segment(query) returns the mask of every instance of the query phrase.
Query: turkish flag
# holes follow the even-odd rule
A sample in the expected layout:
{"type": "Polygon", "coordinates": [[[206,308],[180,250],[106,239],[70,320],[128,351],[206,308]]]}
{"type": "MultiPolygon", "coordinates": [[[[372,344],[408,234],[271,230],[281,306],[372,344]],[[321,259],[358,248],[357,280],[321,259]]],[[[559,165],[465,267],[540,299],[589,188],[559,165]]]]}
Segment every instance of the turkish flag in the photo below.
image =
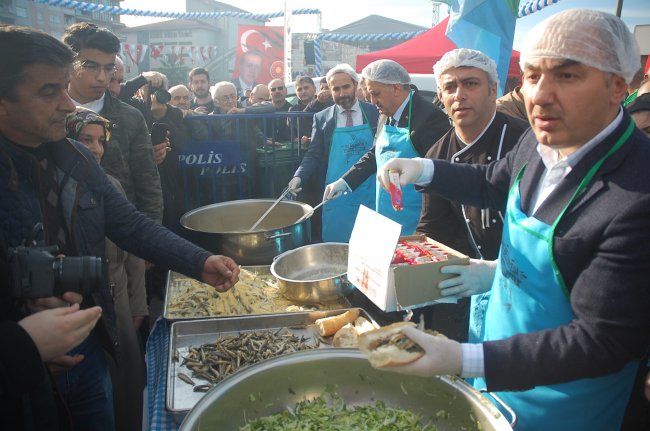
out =
{"type": "MultiPolygon", "coordinates": [[[[284,27],[238,25],[238,36],[239,43],[237,49],[237,57],[232,79],[235,80],[240,76],[240,65],[242,57],[246,54],[254,54],[257,58],[261,57],[261,67],[254,79],[255,84],[266,84],[276,77],[282,78],[282,74],[278,75],[279,66],[284,64],[284,27]]],[[[242,74],[242,79],[246,80],[242,74]]]]}

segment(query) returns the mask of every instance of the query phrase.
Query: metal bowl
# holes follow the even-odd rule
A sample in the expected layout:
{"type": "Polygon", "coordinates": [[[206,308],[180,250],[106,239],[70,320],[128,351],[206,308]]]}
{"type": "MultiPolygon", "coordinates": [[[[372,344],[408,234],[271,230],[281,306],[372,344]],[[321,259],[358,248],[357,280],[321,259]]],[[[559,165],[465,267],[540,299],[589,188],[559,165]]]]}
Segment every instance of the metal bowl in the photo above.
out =
{"type": "Polygon", "coordinates": [[[281,201],[253,232],[248,230],[275,201],[270,199],[250,199],[219,203],[197,208],[183,215],[179,221],[184,229],[184,236],[196,244],[216,254],[221,254],[231,257],[240,265],[270,265],[274,257],[286,251],[311,243],[311,223],[309,219],[296,223],[302,216],[311,212],[312,207],[304,203],[293,201],[281,201]]]}
{"type": "Polygon", "coordinates": [[[262,362],[244,369],[224,380],[208,392],[188,414],[180,427],[181,431],[218,430],[236,430],[250,420],[277,413],[306,399],[311,399],[324,393],[331,387],[343,399],[348,407],[368,404],[381,399],[388,407],[399,407],[421,415],[423,423],[432,423],[439,431],[454,430],[512,430],[507,420],[489,400],[460,379],[449,377],[427,378],[403,375],[374,369],[362,353],[352,349],[323,349],[286,355],[262,362]]]}
{"type": "Polygon", "coordinates": [[[286,252],[277,257],[272,264],[270,269],[272,274],[277,278],[280,291],[287,299],[302,303],[319,303],[331,301],[340,298],[351,291],[352,287],[347,279],[348,243],[320,243],[300,247],[286,252]]]}

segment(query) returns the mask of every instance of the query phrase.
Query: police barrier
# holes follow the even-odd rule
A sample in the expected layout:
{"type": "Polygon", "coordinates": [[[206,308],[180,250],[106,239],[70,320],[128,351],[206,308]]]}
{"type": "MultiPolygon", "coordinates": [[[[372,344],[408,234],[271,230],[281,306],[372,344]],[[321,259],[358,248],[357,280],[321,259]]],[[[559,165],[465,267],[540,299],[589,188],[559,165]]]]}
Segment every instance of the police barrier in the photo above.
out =
{"type": "Polygon", "coordinates": [[[314,113],[292,112],[268,114],[199,115],[185,117],[185,123],[188,134],[188,141],[184,148],[180,149],[178,157],[179,179],[182,190],[184,212],[202,206],[231,200],[255,198],[277,198],[294,174],[308,147],[300,145],[300,137],[311,136],[311,128],[306,127],[314,113]]]}

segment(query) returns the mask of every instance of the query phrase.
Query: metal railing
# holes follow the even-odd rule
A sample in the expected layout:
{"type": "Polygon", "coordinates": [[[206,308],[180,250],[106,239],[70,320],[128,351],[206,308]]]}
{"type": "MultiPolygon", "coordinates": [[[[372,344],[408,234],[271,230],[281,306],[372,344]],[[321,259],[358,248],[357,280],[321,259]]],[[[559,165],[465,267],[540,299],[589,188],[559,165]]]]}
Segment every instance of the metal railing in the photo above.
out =
{"type": "Polygon", "coordinates": [[[306,130],[314,113],[294,112],[267,114],[198,115],[186,117],[185,122],[189,138],[185,147],[178,153],[179,179],[182,190],[184,211],[188,211],[198,207],[231,200],[257,198],[276,198],[286,186],[301,162],[308,147],[300,145],[300,137],[311,136],[311,126],[306,130]]]}

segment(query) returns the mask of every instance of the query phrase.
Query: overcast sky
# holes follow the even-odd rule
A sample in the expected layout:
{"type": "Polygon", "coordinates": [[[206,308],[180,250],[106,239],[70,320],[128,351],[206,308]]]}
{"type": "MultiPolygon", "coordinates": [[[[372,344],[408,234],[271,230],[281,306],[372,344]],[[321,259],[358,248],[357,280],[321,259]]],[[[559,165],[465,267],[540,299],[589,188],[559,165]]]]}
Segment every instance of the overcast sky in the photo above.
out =
{"type": "MultiPolygon", "coordinates": [[[[370,15],[379,15],[426,27],[432,26],[433,9],[431,0],[357,0],[351,8],[351,0],[328,0],[324,1],[288,0],[290,9],[310,8],[322,10],[322,28],[333,30],[370,15]]],[[[515,49],[519,48],[520,40],[530,28],[543,19],[561,10],[575,7],[599,9],[614,14],[616,10],[617,0],[560,0],[557,4],[548,6],[543,10],[517,20],[517,24],[514,45],[515,49]]],[[[622,17],[632,31],[636,24],[650,24],[650,8],[647,0],[623,0],[622,17]]],[[[185,2],[177,0],[129,0],[120,2],[122,8],[157,11],[184,11],[185,2]]],[[[284,0],[225,0],[221,3],[226,3],[253,13],[264,13],[277,12],[284,9],[284,0]]],[[[317,25],[316,15],[296,15],[292,20],[292,31],[296,33],[313,32],[317,25]]],[[[122,16],[120,20],[128,26],[136,26],[153,22],[150,18],[122,16]]],[[[447,5],[442,5],[441,19],[447,15],[447,5]]],[[[282,25],[282,19],[271,20],[271,25],[282,25]]],[[[526,4],[529,0],[522,0],[520,4],[526,4]]]]}

